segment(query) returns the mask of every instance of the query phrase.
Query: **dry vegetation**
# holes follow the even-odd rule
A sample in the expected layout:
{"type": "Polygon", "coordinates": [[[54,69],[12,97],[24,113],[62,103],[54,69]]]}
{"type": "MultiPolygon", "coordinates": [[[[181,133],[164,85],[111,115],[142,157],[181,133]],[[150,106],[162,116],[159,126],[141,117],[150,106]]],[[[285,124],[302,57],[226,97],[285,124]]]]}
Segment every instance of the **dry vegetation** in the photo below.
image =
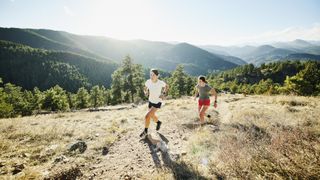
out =
{"type": "MultiPolygon", "coordinates": [[[[201,127],[193,123],[197,120],[196,102],[187,97],[177,100],[168,100],[158,113],[163,125],[159,135],[168,145],[169,149],[168,153],[154,152],[153,147],[147,140],[141,140],[138,136],[143,127],[143,118],[147,108],[146,104],[130,109],[116,110],[101,112],[88,112],[84,111],[71,113],[52,114],[10,119],[0,119],[0,179],[101,179],[228,179],[320,179],[320,99],[294,96],[260,96],[222,95],[219,99],[218,109],[210,108],[209,112],[212,117],[208,120],[209,124],[201,127]],[[87,147],[83,153],[77,151],[69,151],[70,145],[78,141],[86,142],[87,147]]],[[[150,132],[154,131],[155,125],[151,123],[150,132]]]]}

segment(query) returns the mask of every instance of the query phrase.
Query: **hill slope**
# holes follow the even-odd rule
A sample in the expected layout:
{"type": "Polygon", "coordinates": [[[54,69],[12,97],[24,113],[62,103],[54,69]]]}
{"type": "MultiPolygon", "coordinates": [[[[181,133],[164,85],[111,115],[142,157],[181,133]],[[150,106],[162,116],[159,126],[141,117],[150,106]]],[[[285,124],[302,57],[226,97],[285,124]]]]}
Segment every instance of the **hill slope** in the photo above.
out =
{"type": "Polygon", "coordinates": [[[0,40],[0,77],[3,79],[4,83],[10,82],[26,89],[32,89],[35,87],[45,90],[58,84],[65,89],[72,92],[76,91],[83,86],[100,84],[99,85],[109,86],[111,82],[111,75],[118,66],[114,63],[101,62],[91,58],[68,52],[51,51],[40,49],[32,48],[28,46],[0,40]]]}
{"type": "Polygon", "coordinates": [[[152,177],[156,179],[215,179],[220,178],[233,179],[254,178],[259,176],[263,178],[287,178],[318,179],[320,166],[319,157],[319,122],[319,98],[308,98],[292,96],[288,97],[280,96],[257,96],[223,95],[219,97],[217,110],[210,106],[209,112],[213,118],[207,120],[210,124],[203,127],[196,126],[197,116],[197,103],[191,98],[185,98],[177,100],[167,100],[165,105],[157,112],[163,123],[159,133],[155,133],[155,124],[151,123],[150,132],[160,137],[169,147],[168,152],[156,151],[150,141],[139,138],[139,134],[144,127],[143,115],[147,110],[147,105],[106,107],[108,111],[94,112],[81,111],[73,113],[52,114],[12,119],[1,119],[0,124],[0,162],[1,178],[46,178],[61,179],[65,178],[90,179],[148,179],[152,177]],[[78,151],[68,151],[71,145],[80,140],[85,143],[86,147],[82,154],[78,151]],[[315,162],[310,164],[310,158],[315,162]]]}

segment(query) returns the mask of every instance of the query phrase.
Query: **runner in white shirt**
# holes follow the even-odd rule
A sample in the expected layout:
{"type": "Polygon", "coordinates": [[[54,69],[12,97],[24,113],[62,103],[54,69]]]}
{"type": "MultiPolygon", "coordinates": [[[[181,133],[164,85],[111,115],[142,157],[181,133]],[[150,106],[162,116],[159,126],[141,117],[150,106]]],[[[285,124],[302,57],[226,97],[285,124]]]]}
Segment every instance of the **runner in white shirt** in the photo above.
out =
{"type": "Polygon", "coordinates": [[[150,123],[150,119],[152,118],[157,125],[156,128],[157,132],[160,128],[162,122],[158,120],[158,118],[155,114],[155,113],[161,106],[162,100],[166,95],[168,91],[168,86],[165,82],[158,79],[159,72],[155,69],[151,69],[150,72],[150,79],[145,82],[145,84],[144,91],[145,95],[149,95],[149,103],[148,105],[149,109],[145,117],[145,127],[144,131],[140,134],[140,137],[145,138],[148,132],[148,130],[150,123]]]}

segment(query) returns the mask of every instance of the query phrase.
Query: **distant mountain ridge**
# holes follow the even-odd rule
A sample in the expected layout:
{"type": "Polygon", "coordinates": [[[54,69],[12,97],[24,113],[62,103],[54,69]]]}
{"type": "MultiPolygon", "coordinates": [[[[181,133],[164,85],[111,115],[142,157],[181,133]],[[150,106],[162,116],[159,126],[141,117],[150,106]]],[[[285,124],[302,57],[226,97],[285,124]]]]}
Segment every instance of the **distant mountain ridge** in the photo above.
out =
{"type": "Polygon", "coordinates": [[[129,55],[134,59],[134,63],[142,64],[145,68],[152,67],[157,67],[167,71],[173,71],[178,64],[183,64],[186,68],[186,72],[193,75],[204,74],[208,72],[217,71],[233,68],[245,62],[238,58],[230,56],[226,57],[214,54],[192,45],[188,46],[186,43],[172,44],[164,42],[137,40],[123,41],[105,37],[76,35],[67,32],[42,29],[29,29],[7,28],[0,28],[0,39],[30,46],[34,48],[41,48],[49,50],[67,51],[89,57],[92,57],[100,61],[113,62],[120,63],[123,58],[127,55],[129,55]]]}
{"type": "Polygon", "coordinates": [[[317,41],[309,41],[298,39],[293,41],[287,42],[278,42],[270,44],[267,44],[259,46],[244,46],[242,47],[232,46],[226,47],[213,45],[199,46],[211,52],[219,52],[222,54],[226,54],[238,57],[244,60],[248,63],[252,63],[256,65],[261,65],[259,64],[265,63],[286,60],[298,60],[294,54],[300,54],[301,59],[316,60],[317,62],[317,55],[320,55],[320,43],[317,41]]]}

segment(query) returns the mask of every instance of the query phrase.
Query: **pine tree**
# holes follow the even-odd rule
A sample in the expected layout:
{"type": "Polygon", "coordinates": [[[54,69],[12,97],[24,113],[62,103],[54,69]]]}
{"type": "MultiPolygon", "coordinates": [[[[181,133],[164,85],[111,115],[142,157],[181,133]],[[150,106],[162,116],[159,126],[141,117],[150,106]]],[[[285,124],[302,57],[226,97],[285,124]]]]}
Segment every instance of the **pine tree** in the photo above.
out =
{"type": "Polygon", "coordinates": [[[13,108],[13,112],[12,115],[16,116],[21,115],[24,109],[24,105],[23,94],[21,90],[22,88],[13,84],[9,83],[7,83],[6,85],[5,83],[4,89],[3,89],[6,94],[5,99],[6,103],[11,104],[13,108]]]}
{"type": "Polygon", "coordinates": [[[115,104],[123,102],[122,101],[122,97],[123,81],[121,75],[121,69],[117,69],[112,75],[112,79],[111,92],[112,96],[111,99],[111,104],[115,104]]]}
{"type": "MultiPolygon", "coordinates": [[[[14,112],[13,110],[13,106],[10,104],[6,102],[7,96],[7,95],[4,91],[2,87],[0,86],[0,114],[0,118],[5,118],[12,117],[14,112]]],[[[3,85],[1,84],[3,83],[1,77],[0,80],[0,85],[3,85]]]]}
{"type": "Polygon", "coordinates": [[[35,105],[34,103],[35,110],[39,111],[41,110],[44,98],[45,97],[43,92],[40,91],[39,88],[35,87],[33,90],[34,97],[34,101],[35,105]]]}
{"type": "Polygon", "coordinates": [[[80,87],[82,88],[78,89],[78,91],[76,95],[76,103],[77,108],[86,108],[90,106],[89,99],[90,97],[88,92],[87,89],[84,88],[84,87],[80,87]]]}
{"type": "Polygon", "coordinates": [[[76,103],[76,94],[70,93],[72,92],[67,92],[67,96],[68,102],[70,109],[73,109],[71,110],[75,109],[77,104],[76,103]]]}
{"type": "Polygon", "coordinates": [[[287,91],[287,92],[292,93],[299,95],[318,95],[320,91],[319,87],[320,81],[320,63],[312,62],[307,62],[304,69],[302,70],[294,76],[290,77],[287,76],[284,87],[287,91]]]}
{"type": "Polygon", "coordinates": [[[44,92],[45,93],[43,101],[42,108],[47,110],[54,111],[64,111],[69,110],[68,98],[67,97],[66,91],[62,89],[59,85],[57,85],[44,92]]]}
{"type": "Polygon", "coordinates": [[[112,98],[112,103],[114,104],[124,102],[134,102],[134,98],[137,97],[143,98],[143,88],[144,76],[143,69],[141,65],[133,64],[133,60],[129,57],[131,56],[126,56],[122,64],[122,66],[117,69],[112,75],[112,84],[111,88],[112,98]]]}
{"type": "Polygon", "coordinates": [[[187,75],[184,71],[184,67],[182,65],[178,65],[174,71],[172,72],[172,76],[168,79],[170,88],[169,91],[169,95],[170,95],[174,98],[180,97],[183,95],[187,95],[190,90],[187,84],[187,75]]]}
{"type": "Polygon", "coordinates": [[[100,88],[100,87],[96,85],[97,86],[92,87],[90,91],[90,96],[91,104],[92,104],[94,108],[96,108],[103,105],[105,100],[103,99],[105,98],[103,92],[100,88]]]}

